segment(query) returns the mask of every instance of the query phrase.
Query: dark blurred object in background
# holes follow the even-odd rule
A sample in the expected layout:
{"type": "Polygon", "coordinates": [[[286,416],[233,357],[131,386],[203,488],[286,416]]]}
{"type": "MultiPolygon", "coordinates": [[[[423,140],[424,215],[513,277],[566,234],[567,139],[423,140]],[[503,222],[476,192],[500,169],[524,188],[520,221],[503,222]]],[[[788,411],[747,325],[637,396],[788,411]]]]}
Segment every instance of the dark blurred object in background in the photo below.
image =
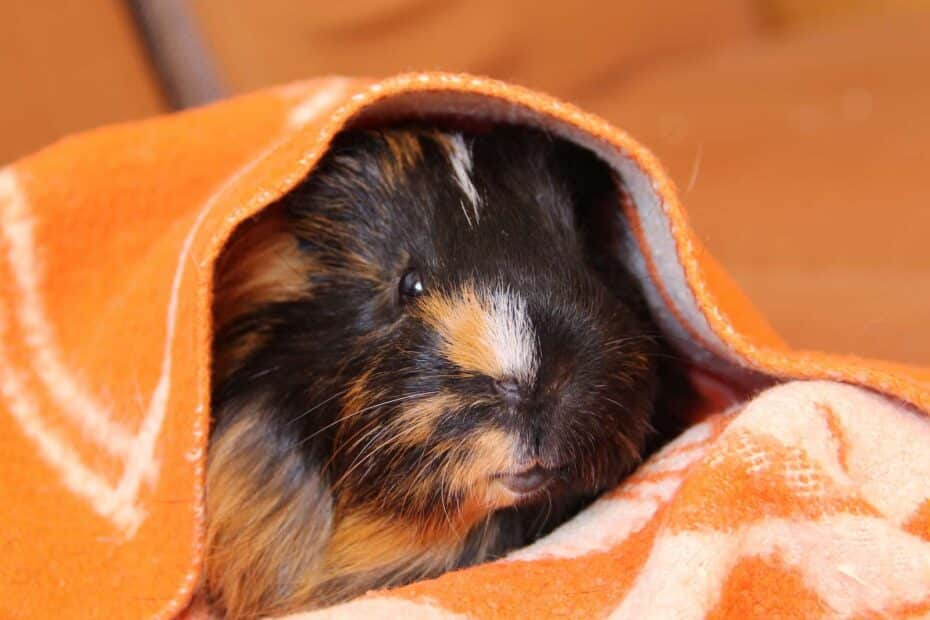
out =
{"type": "Polygon", "coordinates": [[[683,200],[701,237],[788,341],[800,346],[930,364],[930,338],[924,326],[930,316],[930,259],[924,239],[930,231],[924,172],[930,162],[930,82],[924,76],[930,63],[930,8],[928,0],[657,0],[648,3],[631,0],[573,3],[399,0],[352,0],[334,3],[308,3],[285,0],[38,0],[30,3],[0,0],[0,67],[9,83],[0,102],[0,163],[13,160],[65,134],[101,124],[147,116],[189,103],[307,77],[332,74],[381,76],[408,70],[437,69],[485,74],[549,92],[604,116],[655,150],[679,184],[683,200]]]}

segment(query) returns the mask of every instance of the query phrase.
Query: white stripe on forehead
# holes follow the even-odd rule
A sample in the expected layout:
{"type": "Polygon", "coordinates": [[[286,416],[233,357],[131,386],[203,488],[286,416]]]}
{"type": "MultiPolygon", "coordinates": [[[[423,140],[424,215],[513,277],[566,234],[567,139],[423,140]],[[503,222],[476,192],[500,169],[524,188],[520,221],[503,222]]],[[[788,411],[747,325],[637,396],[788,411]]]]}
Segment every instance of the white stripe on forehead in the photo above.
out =
{"type": "MultiPolygon", "coordinates": [[[[449,134],[449,142],[451,149],[449,155],[450,161],[456,181],[470,203],[474,218],[474,223],[479,222],[479,207],[480,199],[476,188],[471,178],[472,166],[473,166],[471,149],[460,133],[449,134]]],[[[469,214],[466,206],[463,202],[462,207],[469,225],[473,225],[472,219],[469,214]]]]}
{"type": "Polygon", "coordinates": [[[535,380],[539,362],[538,341],[523,298],[515,295],[512,291],[498,289],[489,295],[487,310],[488,315],[487,330],[488,343],[494,352],[503,375],[512,377],[522,384],[529,385],[535,380]]]}

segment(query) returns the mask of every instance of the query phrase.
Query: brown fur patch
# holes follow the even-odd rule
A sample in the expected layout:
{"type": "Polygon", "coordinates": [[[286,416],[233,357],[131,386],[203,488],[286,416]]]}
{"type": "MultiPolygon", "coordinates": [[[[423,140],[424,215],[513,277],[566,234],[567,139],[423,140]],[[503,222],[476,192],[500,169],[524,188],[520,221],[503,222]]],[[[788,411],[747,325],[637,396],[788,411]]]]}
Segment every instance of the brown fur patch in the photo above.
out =
{"type": "Polygon", "coordinates": [[[228,618],[250,618],[292,609],[309,601],[312,587],[317,583],[324,549],[332,523],[332,508],[329,492],[317,472],[305,471],[299,452],[288,450],[281,454],[260,418],[260,412],[248,412],[212,441],[207,472],[207,558],[204,579],[208,597],[220,602],[228,618]]]}
{"type": "MultiPolygon", "coordinates": [[[[373,406],[383,395],[381,390],[369,391],[368,384],[374,372],[370,368],[365,370],[362,374],[350,382],[349,386],[342,398],[341,416],[344,421],[355,417],[368,408],[373,406]]],[[[348,424],[342,423],[336,428],[337,444],[345,440],[344,433],[357,428],[354,423],[348,424]]]]}
{"type": "MultiPolygon", "coordinates": [[[[359,448],[367,442],[373,442],[379,433],[385,433],[385,429],[379,426],[376,420],[364,419],[355,419],[375,405],[384,394],[380,391],[368,391],[368,383],[373,373],[372,369],[367,369],[359,377],[352,381],[342,398],[341,422],[335,429],[335,445],[338,446],[329,459],[323,466],[323,471],[328,471],[333,462],[346,448],[353,449],[359,448]]],[[[350,470],[331,483],[333,487],[340,487],[354,470],[356,466],[360,466],[363,462],[359,462],[350,466],[350,470]]]]}
{"type": "Polygon", "coordinates": [[[423,153],[418,134],[413,132],[399,131],[388,131],[381,134],[388,149],[388,157],[383,161],[382,168],[389,184],[396,185],[402,183],[408,172],[414,168],[422,161],[423,153]]]}
{"type": "Polygon", "coordinates": [[[372,396],[367,390],[367,384],[372,374],[372,369],[367,369],[359,377],[352,381],[343,399],[343,415],[348,416],[364,408],[373,400],[372,396]]]}
{"type": "MultiPolygon", "coordinates": [[[[387,515],[374,514],[364,507],[333,506],[330,491],[317,472],[306,471],[297,452],[276,450],[259,411],[241,416],[212,442],[207,472],[207,555],[203,590],[213,605],[230,619],[251,618],[325,605],[374,587],[385,587],[437,575],[454,567],[462,551],[465,533],[489,513],[486,507],[480,511],[474,501],[468,503],[475,508],[447,516],[443,523],[414,523],[387,515]]],[[[462,484],[475,476],[480,478],[509,452],[509,437],[494,430],[482,434],[462,456],[470,455],[452,475],[462,484]]],[[[475,544],[485,549],[494,543],[494,531],[480,532],[475,544]]]]}
{"type": "Polygon", "coordinates": [[[429,134],[429,136],[444,152],[449,159],[455,156],[456,151],[452,141],[452,135],[448,133],[436,131],[429,134]]]}
{"type": "Polygon", "coordinates": [[[314,214],[304,213],[292,223],[293,233],[301,238],[311,240],[325,248],[339,248],[338,251],[330,251],[333,255],[328,257],[325,251],[319,262],[313,265],[314,269],[320,273],[333,277],[346,277],[364,279],[379,287],[382,283],[382,266],[374,262],[355,248],[356,244],[353,231],[345,226],[334,222],[325,214],[320,213],[314,214]]]}
{"type": "MultiPolygon", "coordinates": [[[[280,210],[270,209],[237,229],[217,263],[214,288],[213,320],[215,330],[220,331],[264,304],[295,299],[310,293],[308,275],[312,267],[309,258],[300,252],[296,239],[288,226],[284,215],[280,210]]],[[[263,341],[261,330],[254,330],[245,337],[223,341],[226,346],[214,356],[214,380],[223,378],[263,341]]]]}
{"type": "Polygon", "coordinates": [[[445,412],[462,407],[466,403],[460,397],[447,393],[442,393],[435,396],[423,398],[405,406],[395,419],[390,422],[395,431],[394,437],[400,445],[415,446],[424,444],[432,433],[438,420],[445,412]]]}
{"type": "Polygon", "coordinates": [[[380,578],[386,573],[397,573],[396,578],[397,583],[447,570],[451,567],[461,550],[462,540],[450,532],[444,532],[438,529],[424,530],[410,523],[383,515],[376,515],[361,511],[344,514],[338,521],[328,548],[324,572],[328,581],[336,581],[353,578],[353,588],[357,588],[356,579],[364,579],[366,574],[379,574],[380,578]]]}
{"type": "Polygon", "coordinates": [[[425,321],[442,336],[442,352],[447,359],[463,370],[501,379],[503,372],[492,344],[489,340],[488,310],[482,302],[473,286],[467,284],[454,296],[441,293],[432,294],[422,298],[418,307],[425,321]]]}
{"type": "Polygon", "coordinates": [[[237,229],[218,262],[215,286],[214,315],[217,326],[221,328],[261,304],[291,299],[308,293],[309,259],[300,252],[296,238],[287,223],[284,215],[278,210],[270,209],[237,229]]]}

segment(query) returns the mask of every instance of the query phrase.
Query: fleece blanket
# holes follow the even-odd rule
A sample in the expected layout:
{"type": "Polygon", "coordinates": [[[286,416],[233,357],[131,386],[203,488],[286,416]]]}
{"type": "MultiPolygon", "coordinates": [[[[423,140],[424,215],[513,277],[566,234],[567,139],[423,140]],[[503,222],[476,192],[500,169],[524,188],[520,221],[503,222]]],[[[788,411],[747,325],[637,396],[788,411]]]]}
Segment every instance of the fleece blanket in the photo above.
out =
{"type": "Polygon", "coordinates": [[[547,537],[505,559],[314,613],[322,617],[575,617],[579,618],[926,617],[930,605],[930,370],[792,349],[783,344],[694,238],[670,181],[654,157],[624,132],[553,98],[483,78],[433,73],[404,75],[381,81],[329,78],[287,85],[184,113],[97,130],[62,141],[0,172],[0,618],[165,618],[206,614],[194,604],[202,553],[204,457],[209,428],[210,298],[214,261],[237,224],[275,200],[310,173],[335,133],[344,127],[399,119],[459,116],[538,125],[593,150],[619,174],[627,191],[620,208],[635,240],[626,259],[645,287],[648,301],[665,334],[700,373],[708,407],[719,408],[658,454],[627,482],[547,537]]]}

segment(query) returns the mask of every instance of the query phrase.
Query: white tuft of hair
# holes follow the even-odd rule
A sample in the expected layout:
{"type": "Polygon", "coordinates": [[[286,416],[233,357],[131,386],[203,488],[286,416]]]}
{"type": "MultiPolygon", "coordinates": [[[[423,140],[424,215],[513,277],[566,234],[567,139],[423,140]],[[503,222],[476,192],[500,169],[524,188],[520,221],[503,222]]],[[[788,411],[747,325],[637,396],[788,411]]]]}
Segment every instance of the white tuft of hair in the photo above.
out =
{"type": "Polygon", "coordinates": [[[480,218],[479,210],[480,204],[480,198],[471,177],[473,165],[471,149],[461,134],[456,133],[449,136],[449,142],[451,149],[449,154],[450,162],[456,182],[469,201],[474,221],[469,214],[468,209],[464,203],[462,207],[469,225],[477,224],[480,218]]]}
{"type": "Polygon", "coordinates": [[[539,364],[539,343],[534,327],[528,314],[525,300],[511,291],[499,287],[488,296],[489,305],[488,309],[487,341],[494,352],[503,375],[512,377],[522,384],[529,385],[535,380],[539,364]]]}

